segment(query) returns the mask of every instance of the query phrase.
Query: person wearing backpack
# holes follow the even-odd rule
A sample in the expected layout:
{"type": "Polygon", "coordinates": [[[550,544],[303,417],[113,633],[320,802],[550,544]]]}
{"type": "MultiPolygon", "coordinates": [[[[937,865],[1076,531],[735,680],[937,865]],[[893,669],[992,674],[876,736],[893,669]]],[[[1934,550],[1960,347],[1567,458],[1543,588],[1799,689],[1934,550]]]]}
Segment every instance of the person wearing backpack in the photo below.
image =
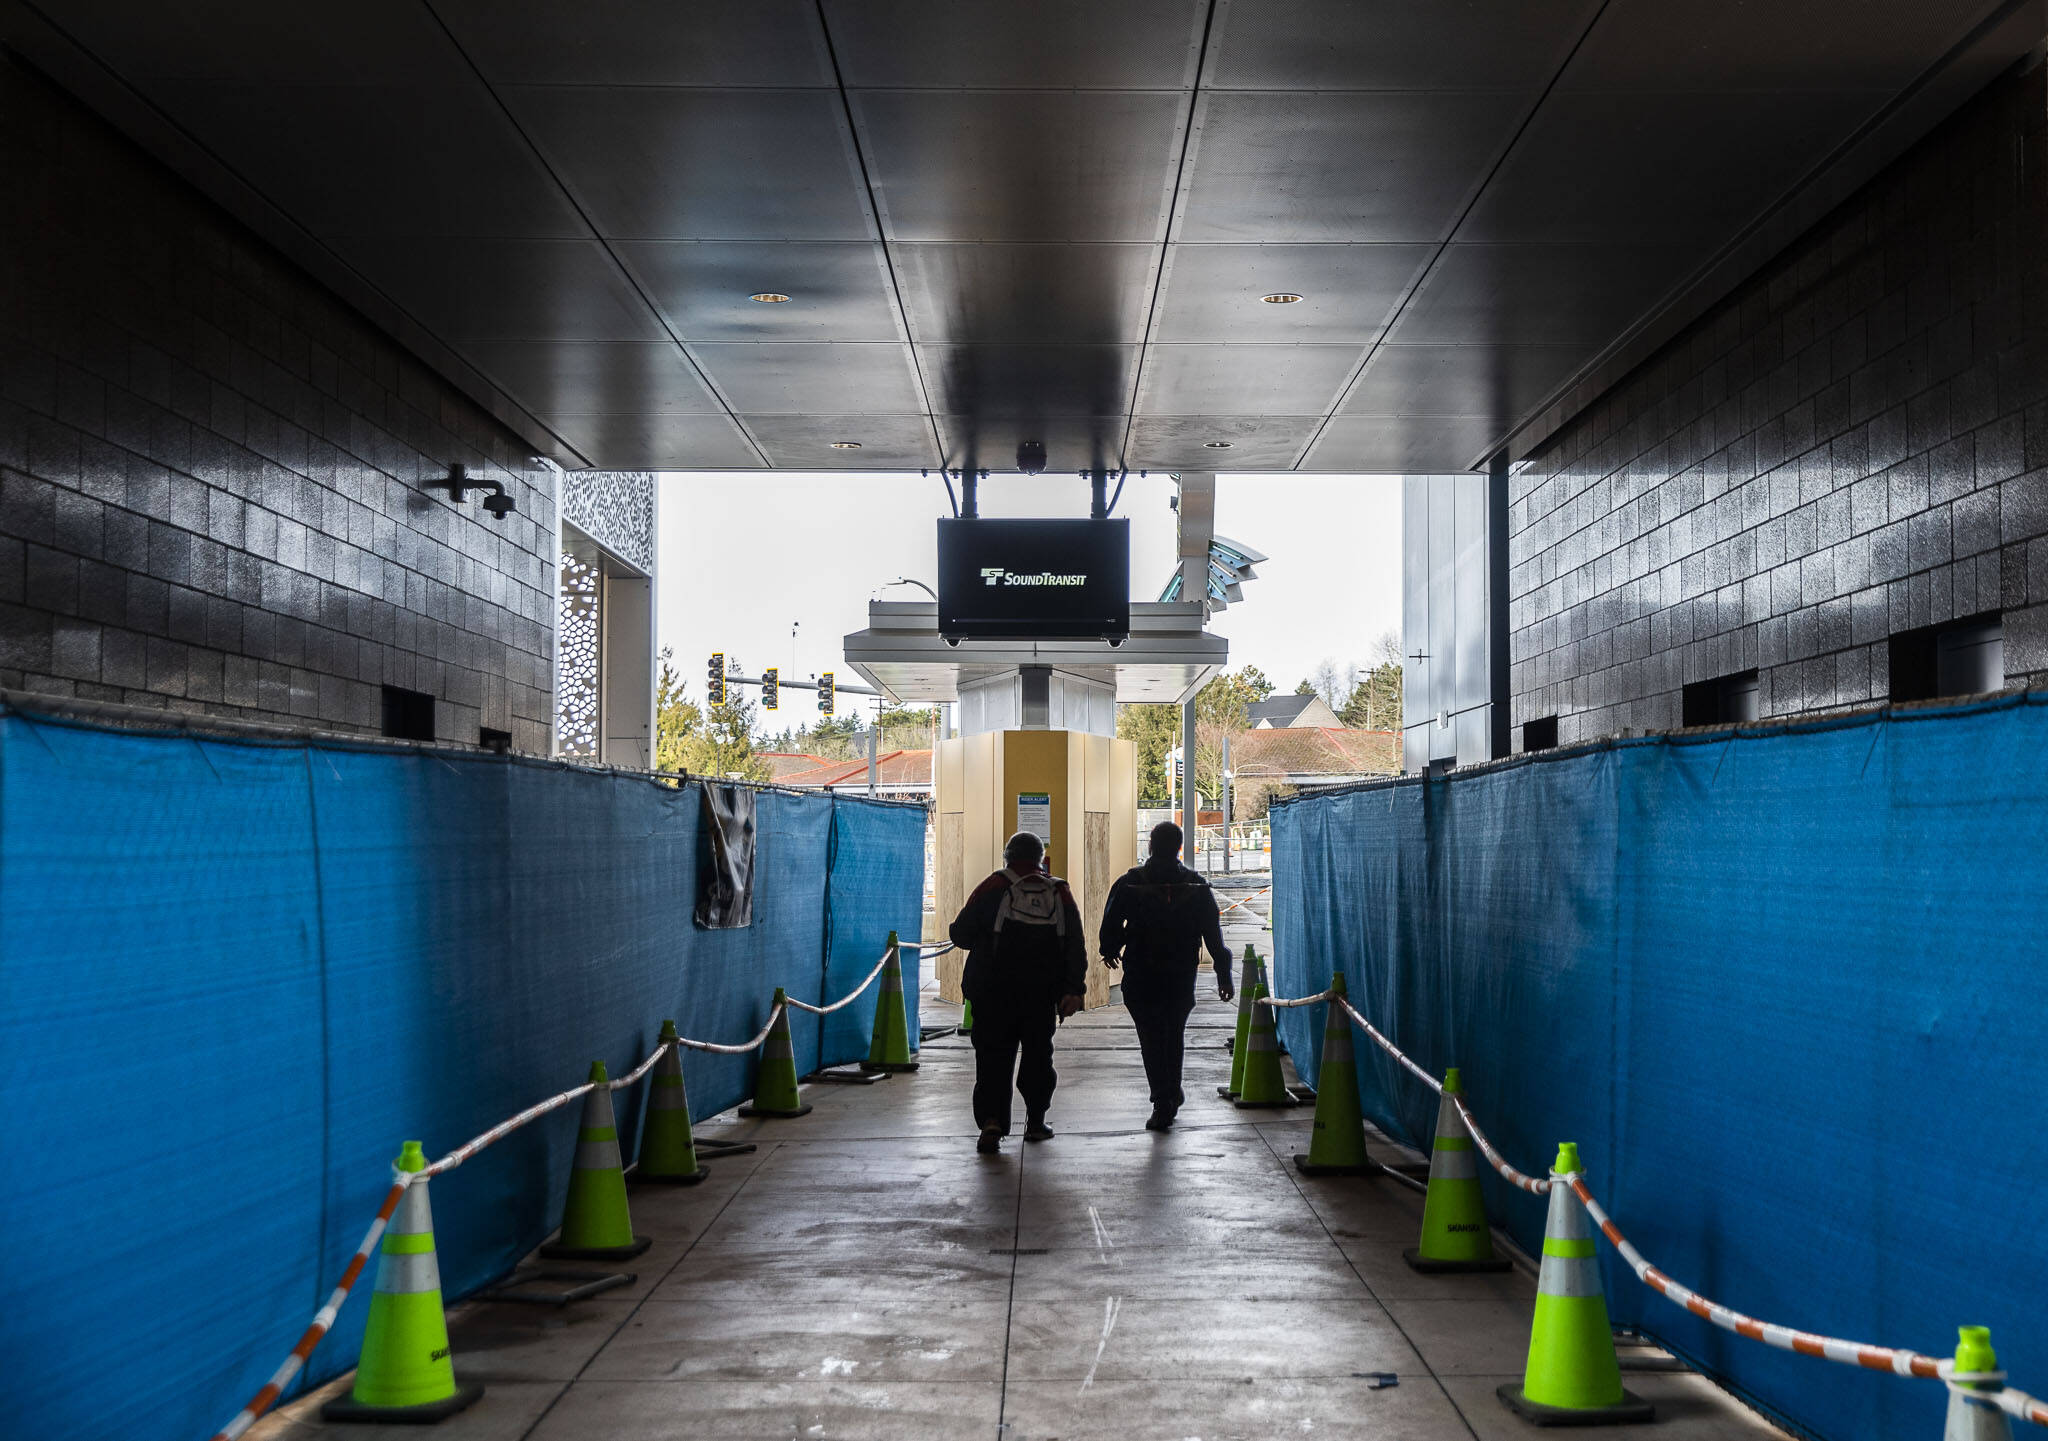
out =
{"type": "Polygon", "coordinates": [[[1139,1039],[1153,1110],[1146,1129],[1168,1131],[1184,1099],[1182,1084],[1185,1024],[1193,1008],[1201,951],[1205,946],[1214,962],[1220,999],[1234,998],[1230,954],[1222,939],[1219,908],[1207,880],[1178,860],[1184,832],[1170,820],[1156,825],[1150,834],[1148,861],[1124,874],[1112,888],[1106,902],[1099,940],[1106,966],[1124,965],[1123,997],[1139,1039]]]}
{"type": "Polygon", "coordinates": [[[1086,982],[1086,957],[1082,918],[1068,886],[1042,869],[1043,843],[1034,833],[1018,832],[1005,844],[1005,865],[976,887],[948,930],[953,943],[968,953],[962,977],[962,992],[973,1007],[975,1023],[971,1037],[976,1056],[976,1080],[972,1101],[980,1154],[994,1154],[1011,1127],[1011,1077],[1026,1106],[1025,1141],[1039,1142],[1053,1137],[1045,1116],[1058,1079],[1053,1066],[1053,1039],[1057,1023],[1082,1008],[1086,982]]]}

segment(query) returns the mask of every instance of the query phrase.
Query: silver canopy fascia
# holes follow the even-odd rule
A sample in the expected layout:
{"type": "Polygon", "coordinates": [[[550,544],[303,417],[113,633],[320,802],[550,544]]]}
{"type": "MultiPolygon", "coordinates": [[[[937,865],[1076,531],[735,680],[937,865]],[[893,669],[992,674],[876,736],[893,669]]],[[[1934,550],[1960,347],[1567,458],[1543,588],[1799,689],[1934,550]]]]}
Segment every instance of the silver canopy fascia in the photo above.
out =
{"type": "Polygon", "coordinates": [[[1123,645],[1113,648],[1101,640],[967,640],[950,647],[938,636],[935,602],[870,602],[868,629],[845,636],[843,650],[849,666],[898,704],[955,702],[963,684],[1012,672],[1025,665],[1042,665],[1113,686],[1118,703],[1178,703],[1187,699],[1228,664],[1228,641],[1205,630],[1206,608],[1198,604],[1132,602],[1131,633],[1123,645]]]}

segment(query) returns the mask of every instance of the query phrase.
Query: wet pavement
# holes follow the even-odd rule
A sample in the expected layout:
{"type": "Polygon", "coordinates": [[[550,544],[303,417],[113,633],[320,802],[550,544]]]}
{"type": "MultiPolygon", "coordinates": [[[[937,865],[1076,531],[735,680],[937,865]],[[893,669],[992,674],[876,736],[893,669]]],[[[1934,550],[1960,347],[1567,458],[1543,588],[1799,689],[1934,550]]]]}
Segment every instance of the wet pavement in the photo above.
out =
{"type": "MultiPolygon", "coordinates": [[[[1227,1077],[1231,1011],[1212,996],[1191,1022],[1186,1110],[1169,1135],[1141,1129],[1149,1110],[1135,1037],[1120,1006],[1089,1013],[1061,1029],[1054,1140],[977,1157],[967,1108],[973,1057],[957,1035],[927,1042],[920,1071],[869,1086],[809,1085],[814,1111],[794,1121],[710,1121],[699,1136],[759,1141],[759,1152],[711,1162],[711,1180],[691,1188],[634,1187],[634,1227],[656,1243],[632,1263],[636,1284],[562,1309],[470,1303],[450,1313],[457,1377],[486,1384],[484,1399],[432,1433],[449,1441],[650,1441],[654,1438],[1117,1438],[1123,1441],[1330,1436],[1479,1441],[1538,1435],[1499,1406],[1493,1388],[1520,1375],[1534,1293],[1532,1276],[1419,1277],[1399,1259],[1418,1234],[1421,1196],[1387,1179],[1304,1179],[1289,1160],[1307,1145],[1311,1110],[1239,1112],[1213,1092],[1227,1077]]],[[[1675,1441],[1747,1441],[1782,1435],[1696,1375],[1634,1373],[1627,1384],[1659,1407],[1658,1423],[1605,1432],[1675,1441]]],[[[257,1438],[390,1437],[387,1429],[320,1424],[317,1402],[347,1386],[346,1378],[258,1424],[257,1438]]],[[[941,1024],[954,1010],[926,994],[924,1023],[941,1024]]],[[[1419,1160],[1375,1139],[1376,1158],[1419,1160]]]]}

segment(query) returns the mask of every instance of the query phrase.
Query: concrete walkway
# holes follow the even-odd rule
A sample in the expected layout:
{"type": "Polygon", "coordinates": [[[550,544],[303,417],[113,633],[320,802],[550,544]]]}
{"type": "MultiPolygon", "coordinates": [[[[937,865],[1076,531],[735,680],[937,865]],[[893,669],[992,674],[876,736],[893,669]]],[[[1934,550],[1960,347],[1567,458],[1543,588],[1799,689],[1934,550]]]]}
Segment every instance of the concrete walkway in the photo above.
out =
{"type": "MultiPolygon", "coordinates": [[[[634,1188],[635,1228],[656,1238],[633,1287],[557,1311],[501,1304],[459,1307],[452,1329],[457,1376],[488,1385],[483,1401],[432,1433],[449,1441],[649,1441],[653,1438],[1115,1438],[1127,1441],[1334,1435],[1426,1441],[1534,1437],[1492,1394],[1521,1371],[1534,1289],[1529,1276],[1421,1278],[1399,1259],[1418,1231],[1421,1197],[1389,1180],[1303,1180],[1288,1159],[1306,1146],[1310,1111],[1240,1112],[1215,1096],[1232,1014],[1212,1000],[1194,1018],[1184,1123],[1164,1137],[1141,1129],[1148,1110],[1135,1037],[1120,1007],[1089,1013],[1062,1029],[1054,1141],[975,1156],[967,1104],[973,1058],[957,1036],[926,1045],[921,1072],[866,1087],[810,1086],[813,1114],[795,1121],[709,1124],[699,1134],[759,1139],[759,1153],[713,1163],[713,1179],[695,1188],[634,1188]],[[1371,1372],[1394,1372],[1399,1384],[1375,1390],[1371,1372]]],[[[1637,1374],[1629,1386],[1659,1406],[1658,1424],[1606,1433],[1695,1441],[1782,1436],[1695,1375],[1637,1374]]],[[[391,1436],[385,1429],[321,1426],[316,1404],[345,1381],[259,1425],[258,1437],[391,1436]]],[[[927,1025],[952,1012],[927,996],[927,1025]]]]}

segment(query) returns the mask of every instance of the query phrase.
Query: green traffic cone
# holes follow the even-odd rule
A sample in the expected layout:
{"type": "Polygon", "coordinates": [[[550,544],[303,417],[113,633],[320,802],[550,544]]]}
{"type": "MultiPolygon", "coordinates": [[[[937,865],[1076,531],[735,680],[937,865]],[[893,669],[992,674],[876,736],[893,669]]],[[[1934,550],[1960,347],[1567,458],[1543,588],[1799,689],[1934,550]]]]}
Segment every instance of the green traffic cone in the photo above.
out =
{"type": "Polygon", "coordinates": [[[1267,992],[1263,982],[1255,987],[1253,1011],[1240,1092],[1233,1102],[1238,1108],[1255,1109],[1291,1107],[1301,1103],[1286,1089],[1272,1008],[1255,1005],[1267,992]]]}
{"type": "Polygon", "coordinates": [[[964,1036],[971,1035],[974,1029],[972,1005],[970,1001],[963,998],[961,1012],[961,1018],[957,1029],[957,1033],[964,1036]]]}
{"type": "Polygon", "coordinates": [[[907,1017],[897,931],[890,931],[888,939],[887,955],[881,976],[872,1038],[865,1069],[872,1071],[906,1072],[918,1070],[919,1063],[910,1058],[907,1028],[907,1017]]]}
{"type": "MultiPolygon", "coordinates": [[[[382,1237],[377,1274],[355,1379],[349,1395],[331,1400],[322,1407],[322,1418],[338,1422],[434,1422],[465,1409],[483,1394],[482,1386],[459,1386],[454,1378],[434,1240],[427,1179],[413,1180],[404,1191],[382,1237]]],[[[394,1166],[398,1172],[419,1173],[427,1166],[420,1143],[408,1140],[394,1166]]]]}
{"type": "Polygon", "coordinates": [[[1232,1044],[1232,1071],[1230,1085],[1217,1087],[1218,1096],[1233,1099],[1241,1093],[1252,1015],[1254,990],[1263,980],[1263,966],[1253,946],[1248,943],[1245,948],[1238,984],[1238,1006],[1235,1035],[1232,1044]]]}
{"type": "Polygon", "coordinates": [[[551,1259],[621,1260],[637,1255],[649,1248],[652,1239],[633,1234],[608,1075],[603,1061],[593,1061],[588,1078],[594,1088],[586,1096],[570,1176],[560,1233],[555,1241],[539,1248],[541,1256],[551,1259]]]}
{"type": "Polygon", "coordinates": [[[646,1115],[634,1180],[672,1184],[697,1184],[709,1174],[700,1164],[696,1152],[675,1023],[664,1019],[657,1042],[668,1047],[651,1074],[646,1115]]]}
{"type": "Polygon", "coordinates": [[[1943,1441],[2012,1441],[2010,1418],[1991,1398],[2003,1389],[2004,1384],[1987,1327],[1965,1326],[1959,1328],[1959,1341],[1954,1356],[1955,1375],[1950,1391],[1943,1441]]]}
{"type": "Polygon", "coordinates": [[[1436,1140],[1429,1150],[1429,1194],[1422,1200],[1422,1244],[1401,1253],[1402,1259],[1419,1271],[1430,1273],[1454,1271],[1506,1271],[1508,1260],[1493,1254],[1493,1228],[1486,1224],[1486,1199],[1479,1191],[1479,1154],[1452,1097],[1465,1094],[1455,1066],[1444,1072],[1444,1094],[1436,1109],[1436,1140]]]}
{"type": "Polygon", "coordinates": [[[1528,1356],[1523,1385],[1505,1384],[1496,1389],[1498,1398],[1512,1411],[1538,1426],[1623,1424],[1653,1420],[1653,1407],[1622,1387],[1589,1217],[1578,1197],[1561,1178],[1582,1171],[1575,1143],[1562,1143],[1552,1170],[1549,1207],[1528,1356]]]}
{"type": "MultiPolygon", "coordinates": [[[[1310,1150],[1292,1157],[1298,1170],[1307,1175],[1343,1176],[1367,1174],[1379,1170],[1367,1157],[1349,1017],[1334,1000],[1326,1005],[1327,1013],[1310,1150]]],[[[1346,994],[1342,972],[1333,974],[1331,988],[1338,998],[1346,994]]]]}
{"type": "Polygon", "coordinates": [[[773,996],[774,1020],[761,1049],[757,1070],[756,1092],[753,1102],[738,1109],[741,1116],[792,1118],[808,1114],[812,1107],[801,1099],[784,989],[777,987],[773,996]]]}

